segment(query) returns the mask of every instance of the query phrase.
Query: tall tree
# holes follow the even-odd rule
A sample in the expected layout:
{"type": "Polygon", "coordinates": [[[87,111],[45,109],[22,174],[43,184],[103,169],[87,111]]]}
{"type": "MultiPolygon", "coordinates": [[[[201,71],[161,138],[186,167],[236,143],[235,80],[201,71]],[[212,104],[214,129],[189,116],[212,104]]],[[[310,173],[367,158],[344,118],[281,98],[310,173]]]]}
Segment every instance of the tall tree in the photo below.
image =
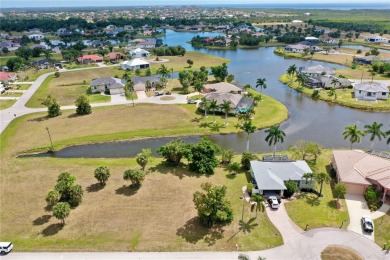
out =
{"type": "Polygon", "coordinates": [[[170,71],[163,63],[160,67],[160,68],[157,69],[157,75],[158,73],[161,77],[170,78],[171,76],[170,71]]]}
{"type": "Polygon", "coordinates": [[[287,70],[287,74],[289,75],[291,80],[291,85],[293,82],[294,76],[297,72],[297,68],[295,64],[294,64],[290,66],[289,66],[287,70]]]}
{"type": "Polygon", "coordinates": [[[320,185],[320,191],[318,197],[322,197],[322,193],[324,181],[325,183],[329,183],[330,179],[328,175],[328,174],[321,172],[322,173],[318,173],[314,175],[316,180],[320,185]]]}
{"type": "Polygon", "coordinates": [[[218,161],[216,155],[220,152],[220,148],[216,145],[206,138],[202,138],[198,144],[193,144],[187,145],[187,149],[184,155],[189,162],[188,166],[190,171],[195,172],[202,174],[214,174],[214,170],[218,165],[218,161]]]}
{"type": "Polygon", "coordinates": [[[231,106],[231,102],[226,100],[223,100],[223,102],[220,106],[221,108],[225,113],[225,123],[223,124],[227,125],[228,123],[227,124],[227,119],[228,113],[232,110],[231,106]]]}
{"type": "Polygon", "coordinates": [[[193,201],[198,212],[198,214],[201,224],[207,227],[211,227],[215,224],[226,224],[230,223],[233,219],[233,211],[230,202],[226,198],[227,186],[215,186],[210,183],[202,183],[201,186],[203,192],[198,191],[194,193],[193,197],[193,201]]]}
{"type": "Polygon", "coordinates": [[[296,78],[295,81],[299,83],[301,86],[299,87],[303,87],[305,83],[308,78],[308,76],[306,74],[302,73],[298,73],[296,78]]]}
{"type": "Polygon", "coordinates": [[[57,203],[58,203],[61,197],[60,193],[56,190],[50,190],[47,194],[45,199],[49,206],[53,206],[57,203]]]}
{"type": "Polygon", "coordinates": [[[249,138],[251,133],[255,133],[254,132],[256,129],[256,127],[252,125],[252,121],[248,120],[241,124],[243,125],[237,124],[236,126],[247,133],[247,143],[246,150],[248,153],[249,149],[249,138]]]}
{"type": "Polygon", "coordinates": [[[267,141],[270,147],[273,143],[274,147],[274,151],[273,154],[275,157],[276,148],[276,144],[279,142],[283,143],[284,142],[284,138],[286,135],[284,131],[279,128],[281,126],[279,125],[273,125],[275,126],[271,126],[269,129],[265,130],[266,134],[267,132],[268,134],[265,139],[265,141],[267,141]]]}
{"type": "Polygon", "coordinates": [[[335,96],[334,97],[335,100],[337,97],[336,90],[333,88],[332,88],[327,91],[329,92],[327,92],[329,97],[335,96]]]}
{"type": "Polygon", "coordinates": [[[215,114],[215,113],[218,108],[217,101],[213,99],[214,100],[211,100],[209,104],[209,108],[212,112],[213,110],[213,122],[216,123],[215,114]]]}
{"type": "Polygon", "coordinates": [[[260,91],[261,93],[264,88],[265,90],[267,86],[266,83],[266,78],[258,78],[256,82],[256,88],[260,87],[260,91]]]}
{"type": "Polygon", "coordinates": [[[387,142],[387,144],[390,144],[390,130],[389,130],[385,133],[388,137],[387,142]]]}
{"type": "MultiPolygon", "coordinates": [[[[338,79],[337,78],[333,78],[331,81],[331,85],[332,84],[335,89],[336,87],[336,85],[340,83],[338,79]]],[[[335,99],[337,99],[337,96],[335,96],[335,99]]]]}
{"type": "Polygon", "coordinates": [[[257,218],[258,214],[258,210],[264,211],[265,207],[263,203],[264,202],[264,198],[261,196],[257,194],[252,194],[251,197],[251,201],[255,202],[256,204],[256,214],[255,218],[257,218]]]}
{"type": "Polygon", "coordinates": [[[347,193],[347,189],[346,185],[340,182],[341,183],[337,183],[334,188],[334,192],[337,198],[337,201],[339,201],[339,198],[343,196],[347,193]]]}
{"type": "Polygon", "coordinates": [[[201,104],[200,104],[204,111],[204,117],[207,118],[207,111],[209,108],[209,104],[206,98],[207,97],[202,96],[204,97],[201,97],[201,104]]]}
{"type": "Polygon", "coordinates": [[[344,132],[342,133],[345,141],[348,137],[351,144],[350,147],[351,150],[352,148],[353,143],[360,143],[362,137],[365,135],[364,132],[357,128],[357,125],[349,125],[351,126],[346,126],[344,132]]]}
{"type": "Polygon", "coordinates": [[[130,96],[131,97],[133,108],[135,105],[134,101],[133,92],[134,82],[129,78],[128,78],[125,85],[125,94],[126,96],[130,96]]]}
{"type": "Polygon", "coordinates": [[[372,148],[374,147],[374,143],[376,138],[380,141],[382,140],[382,136],[384,139],[386,136],[386,135],[381,129],[381,127],[384,125],[381,123],[373,122],[373,124],[371,125],[365,125],[364,128],[366,129],[365,132],[366,134],[370,134],[370,141],[372,141],[372,148]]]}

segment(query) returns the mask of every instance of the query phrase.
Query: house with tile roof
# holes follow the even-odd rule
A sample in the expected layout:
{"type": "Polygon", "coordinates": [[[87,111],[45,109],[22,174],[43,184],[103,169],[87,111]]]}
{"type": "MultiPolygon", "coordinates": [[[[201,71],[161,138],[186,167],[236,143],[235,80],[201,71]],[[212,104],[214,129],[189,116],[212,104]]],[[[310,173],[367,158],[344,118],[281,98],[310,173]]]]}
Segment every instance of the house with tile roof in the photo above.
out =
{"type": "Polygon", "coordinates": [[[352,150],[333,150],[332,166],[336,173],[337,179],[340,182],[346,184],[348,193],[359,194],[364,194],[367,187],[373,185],[384,193],[382,200],[385,200],[385,196],[390,196],[390,156],[387,158],[372,154],[366,153],[362,151],[352,150]]]}
{"type": "Polygon", "coordinates": [[[104,93],[112,95],[125,93],[125,88],[124,90],[125,84],[125,80],[116,78],[108,77],[104,77],[102,78],[94,79],[90,84],[91,92],[94,93],[104,93]]]}

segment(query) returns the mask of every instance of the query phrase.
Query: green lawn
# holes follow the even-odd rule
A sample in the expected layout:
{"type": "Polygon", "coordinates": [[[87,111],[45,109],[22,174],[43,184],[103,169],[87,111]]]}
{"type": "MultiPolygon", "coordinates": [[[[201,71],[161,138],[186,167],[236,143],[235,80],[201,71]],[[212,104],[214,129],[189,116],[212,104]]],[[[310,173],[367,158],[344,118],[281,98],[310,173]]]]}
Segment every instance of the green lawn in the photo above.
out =
{"type": "Polygon", "coordinates": [[[375,241],[378,245],[382,247],[384,243],[388,243],[387,244],[388,247],[390,244],[390,211],[388,211],[387,214],[379,218],[374,220],[375,236],[375,241]]]}
{"type": "MultiPolygon", "coordinates": [[[[308,193],[302,193],[297,199],[284,204],[291,219],[304,230],[308,223],[308,229],[312,229],[320,227],[340,227],[343,220],[347,221],[343,226],[345,229],[348,225],[349,219],[348,210],[345,202],[342,198],[343,208],[339,210],[336,208],[335,197],[332,192],[331,184],[324,184],[322,192],[324,196],[319,198],[314,194],[308,193]]],[[[324,172],[329,174],[328,165],[331,159],[331,150],[326,150],[319,158],[316,165],[310,165],[313,172],[316,173],[324,172]]],[[[317,184],[316,190],[319,191],[319,185],[317,184]]]]}
{"type": "MultiPolygon", "coordinates": [[[[320,92],[318,97],[316,99],[322,100],[327,102],[352,108],[370,111],[390,111],[390,99],[384,100],[378,100],[377,103],[372,102],[358,101],[353,98],[353,89],[336,89],[337,99],[334,98],[334,96],[329,96],[328,91],[324,90],[320,92]]],[[[290,75],[284,74],[278,79],[283,83],[291,87],[292,88],[297,90],[308,96],[311,96],[314,90],[310,88],[306,87],[301,87],[299,83],[294,81],[291,85],[290,75]]]]}
{"type": "Polygon", "coordinates": [[[2,97],[19,97],[23,95],[23,93],[19,92],[6,91],[3,95],[2,93],[2,97]]]}
{"type": "Polygon", "coordinates": [[[11,85],[13,89],[24,90],[28,90],[31,85],[29,84],[13,84],[11,85]]]}
{"type": "Polygon", "coordinates": [[[16,101],[17,100],[0,100],[0,110],[6,109],[12,106],[16,101]]]}

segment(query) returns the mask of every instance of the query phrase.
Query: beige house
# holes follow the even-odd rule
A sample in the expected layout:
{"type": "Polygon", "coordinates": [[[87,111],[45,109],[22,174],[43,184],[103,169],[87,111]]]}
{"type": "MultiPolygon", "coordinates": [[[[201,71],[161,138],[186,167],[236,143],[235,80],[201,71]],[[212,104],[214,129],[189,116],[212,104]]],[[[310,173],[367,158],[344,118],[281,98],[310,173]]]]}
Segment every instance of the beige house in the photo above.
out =
{"type": "Polygon", "coordinates": [[[390,155],[388,158],[366,153],[362,151],[352,150],[335,150],[333,153],[332,164],[333,168],[336,172],[336,175],[339,182],[344,183],[347,187],[348,193],[360,194],[364,194],[365,190],[368,186],[375,185],[378,189],[383,191],[383,196],[382,200],[385,200],[386,195],[390,197],[390,155]]]}
{"type": "Polygon", "coordinates": [[[242,89],[238,87],[233,84],[226,82],[218,82],[220,83],[210,84],[205,84],[203,88],[203,92],[206,93],[216,92],[217,93],[233,93],[240,94],[242,93],[242,89]]]}

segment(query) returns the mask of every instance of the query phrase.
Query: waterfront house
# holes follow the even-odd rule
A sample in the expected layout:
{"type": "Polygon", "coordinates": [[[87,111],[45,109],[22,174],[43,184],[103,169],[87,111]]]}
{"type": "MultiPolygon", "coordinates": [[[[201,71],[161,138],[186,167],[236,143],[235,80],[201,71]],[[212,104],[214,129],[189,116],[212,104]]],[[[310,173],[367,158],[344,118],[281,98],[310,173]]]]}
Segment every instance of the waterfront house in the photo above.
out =
{"type": "Polygon", "coordinates": [[[145,49],[155,48],[156,46],[157,45],[153,42],[148,41],[146,40],[141,41],[143,42],[139,42],[136,44],[136,48],[147,48],[145,49]]]}
{"type": "Polygon", "coordinates": [[[324,75],[335,75],[335,71],[333,69],[320,65],[315,65],[317,66],[303,67],[299,67],[299,72],[304,74],[308,76],[309,77],[318,77],[324,75]]]}
{"type": "Polygon", "coordinates": [[[354,95],[355,99],[359,100],[370,101],[375,101],[379,99],[382,100],[387,100],[389,97],[389,89],[385,84],[378,82],[361,82],[363,83],[358,83],[354,85],[354,95]]]}
{"type": "Polygon", "coordinates": [[[304,53],[306,48],[307,49],[311,50],[309,45],[298,44],[294,44],[296,45],[288,45],[285,47],[285,51],[287,52],[298,53],[304,53]]]}
{"type": "Polygon", "coordinates": [[[231,93],[240,94],[242,93],[242,89],[239,87],[237,87],[237,86],[227,82],[218,82],[220,83],[210,84],[205,84],[203,88],[203,92],[206,93],[216,92],[219,93],[231,93]]]}
{"type": "Polygon", "coordinates": [[[264,157],[262,161],[258,160],[250,161],[250,172],[252,177],[255,182],[255,187],[252,193],[257,193],[264,196],[283,196],[284,191],[288,189],[283,182],[288,181],[292,181],[296,182],[297,186],[301,188],[310,188],[314,183],[311,181],[307,183],[303,179],[303,175],[307,173],[312,173],[312,171],[305,160],[296,160],[298,161],[290,160],[287,156],[279,155],[274,156],[264,157]]]}
{"type": "Polygon", "coordinates": [[[387,43],[389,40],[386,38],[376,35],[371,35],[366,37],[365,36],[365,41],[371,42],[374,43],[387,43]]]}
{"type": "MultiPolygon", "coordinates": [[[[231,113],[240,113],[244,114],[253,106],[254,100],[253,98],[248,97],[244,97],[239,94],[236,94],[224,92],[212,92],[204,95],[207,101],[215,100],[216,101],[218,106],[222,105],[225,101],[230,101],[231,113]]],[[[222,112],[224,112],[220,109],[217,109],[217,111],[222,112]]]]}

